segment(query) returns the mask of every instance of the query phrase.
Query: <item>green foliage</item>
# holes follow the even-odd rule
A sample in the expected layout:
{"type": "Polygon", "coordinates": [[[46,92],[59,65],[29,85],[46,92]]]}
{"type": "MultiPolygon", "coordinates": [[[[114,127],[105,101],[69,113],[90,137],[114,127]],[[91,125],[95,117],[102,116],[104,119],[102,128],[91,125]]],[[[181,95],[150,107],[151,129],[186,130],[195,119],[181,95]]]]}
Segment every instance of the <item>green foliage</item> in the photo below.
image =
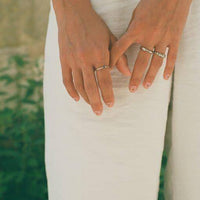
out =
{"type": "Polygon", "coordinates": [[[167,163],[167,156],[165,151],[163,154],[162,161],[162,163],[160,175],[160,186],[159,190],[160,188],[158,196],[158,200],[165,200],[164,195],[164,175],[167,163]]]}
{"type": "MultiPolygon", "coordinates": [[[[42,68],[39,62],[37,61],[30,62],[28,56],[14,55],[8,59],[8,64],[0,69],[0,96],[0,176],[0,199],[5,200],[47,200],[47,189],[44,162],[44,121],[42,91],[42,68]]],[[[167,157],[165,153],[163,155],[160,179],[160,188],[158,200],[164,200],[163,189],[164,191],[164,173],[167,161],[167,157]]]]}
{"type": "Polygon", "coordinates": [[[0,92],[1,105],[0,114],[0,199],[5,200],[47,200],[47,192],[45,171],[44,162],[44,122],[42,102],[42,69],[37,62],[29,62],[27,56],[14,55],[8,61],[7,66],[0,68],[0,81],[1,85],[0,92]]]}

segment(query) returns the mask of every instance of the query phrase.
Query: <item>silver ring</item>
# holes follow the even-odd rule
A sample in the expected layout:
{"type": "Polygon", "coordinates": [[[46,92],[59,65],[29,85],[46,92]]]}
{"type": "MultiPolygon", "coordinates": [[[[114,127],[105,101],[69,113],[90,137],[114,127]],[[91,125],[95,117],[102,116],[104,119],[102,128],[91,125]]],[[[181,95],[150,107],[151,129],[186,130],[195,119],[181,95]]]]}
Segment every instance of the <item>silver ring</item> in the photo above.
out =
{"type": "Polygon", "coordinates": [[[147,52],[151,54],[155,53],[154,52],[154,50],[152,50],[148,49],[143,46],[141,46],[140,49],[145,52],[147,52]]]}
{"type": "Polygon", "coordinates": [[[109,68],[111,67],[107,65],[103,65],[103,66],[96,68],[95,67],[95,71],[98,71],[104,69],[109,68]]]}
{"type": "Polygon", "coordinates": [[[153,53],[162,58],[165,58],[167,56],[165,54],[155,51],[153,53]]]}

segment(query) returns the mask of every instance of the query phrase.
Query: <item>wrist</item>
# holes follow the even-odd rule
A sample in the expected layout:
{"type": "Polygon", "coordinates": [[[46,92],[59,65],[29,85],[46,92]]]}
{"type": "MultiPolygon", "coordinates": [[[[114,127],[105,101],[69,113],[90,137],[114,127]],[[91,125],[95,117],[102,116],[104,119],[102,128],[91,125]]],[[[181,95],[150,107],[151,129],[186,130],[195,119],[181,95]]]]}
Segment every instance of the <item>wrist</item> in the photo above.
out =
{"type": "Polygon", "coordinates": [[[93,9],[90,0],[51,0],[53,1],[53,5],[56,15],[59,21],[60,17],[62,19],[66,14],[70,16],[71,14],[71,13],[75,12],[79,14],[80,12],[82,16],[83,15],[85,14],[85,15],[89,14],[93,9]]]}
{"type": "Polygon", "coordinates": [[[90,1],[91,0],[52,0],[54,9],[55,9],[56,12],[57,10],[61,12],[64,10],[72,8],[79,10],[84,10],[91,9],[92,7],[90,1]]]}

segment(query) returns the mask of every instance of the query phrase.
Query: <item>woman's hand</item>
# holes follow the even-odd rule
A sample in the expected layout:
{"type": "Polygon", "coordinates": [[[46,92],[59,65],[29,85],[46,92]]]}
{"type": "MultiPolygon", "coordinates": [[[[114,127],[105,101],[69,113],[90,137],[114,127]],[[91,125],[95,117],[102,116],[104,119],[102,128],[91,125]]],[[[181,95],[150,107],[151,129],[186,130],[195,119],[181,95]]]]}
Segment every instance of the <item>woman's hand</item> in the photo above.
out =
{"type": "MultiPolygon", "coordinates": [[[[58,34],[59,39],[60,57],[64,84],[70,96],[77,101],[80,99],[80,94],[86,102],[90,104],[94,112],[99,116],[102,112],[103,108],[99,91],[99,87],[103,99],[107,106],[112,107],[114,103],[114,96],[112,86],[112,82],[109,68],[96,71],[97,78],[95,75],[95,69],[104,65],[109,65],[110,61],[110,53],[109,49],[110,45],[116,41],[115,37],[111,33],[106,25],[93,9],[89,0],[54,0],[54,7],[57,19],[59,33],[58,34]]],[[[120,71],[129,76],[130,74],[125,56],[122,56],[117,64],[120,71]]]]}
{"type": "MultiPolygon", "coordinates": [[[[177,55],[179,43],[184,27],[187,18],[191,0],[141,0],[134,11],[132,18],[126,33],[114,44],[111,53],[111,66],[114,66],[119,58],[133,43],[137,43],[146,48],[152,51],[152,57],[149,68],[144,79],[143,86],[148,89],[152,84],[158,71],[161,66],[163,62],[163,58],[154,53],[153,54],[153,50],[160,53],[165,54],[167,46],[169,48],[165,70],[163,75],[166,80],[170,77],[173,71],[177,55]]],[[[141,82],[148,64],[151,57],[151,53],[146,52],[141,49],[137,57],[130,81],[129,88],[130,92],[135,92],[141,82]]]]}

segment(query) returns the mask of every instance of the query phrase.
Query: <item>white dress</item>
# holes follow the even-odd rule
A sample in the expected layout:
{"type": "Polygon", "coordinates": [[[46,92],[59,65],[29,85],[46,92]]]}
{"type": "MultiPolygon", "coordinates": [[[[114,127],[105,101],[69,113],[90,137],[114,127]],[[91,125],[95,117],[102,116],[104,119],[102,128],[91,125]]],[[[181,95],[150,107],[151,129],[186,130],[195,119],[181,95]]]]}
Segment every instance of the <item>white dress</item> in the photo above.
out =
{"type": "MultiPolygon", "coordinates": [[[[45,59],[44,82],[45,126],[46,138],[46,164],[49,194],[49,200],[156,200],[158,191],[161,161],[164,144],[168,107],[171,94],[171,80],[167,81],[162,78],[164,63],[151,89],[146,90],[141,85],[135,94],[131,94],[128,90],[128,79],[115,70],[112,71],[113,84],[115,95],[115,106],[111,109],[105,106],[103,115],[99,117],[95,116],[88,105],[82,100],[78,103],[69,97],[63,85],[59,56],[57,26],[54,12],[51,8],[46,44],[45,59]]],[[[172,132],[170,138],[169,160],[167,167],[165,191],[166,191],[166,200],[200,200],[200,194],[200,4],[199,0],[193,0],[189,16],[182,39],[174,76],[174,81],[172,117],[172,132]]],[[[119,37],[126,29],[133,11],[139,0],[92,0],[93,7],[101,16],[115,35],[119,37]]],[[[132,68],[138,52],[138,45],[133,45],[127,53],[129,60],[129,64],[132,68]]]]}

